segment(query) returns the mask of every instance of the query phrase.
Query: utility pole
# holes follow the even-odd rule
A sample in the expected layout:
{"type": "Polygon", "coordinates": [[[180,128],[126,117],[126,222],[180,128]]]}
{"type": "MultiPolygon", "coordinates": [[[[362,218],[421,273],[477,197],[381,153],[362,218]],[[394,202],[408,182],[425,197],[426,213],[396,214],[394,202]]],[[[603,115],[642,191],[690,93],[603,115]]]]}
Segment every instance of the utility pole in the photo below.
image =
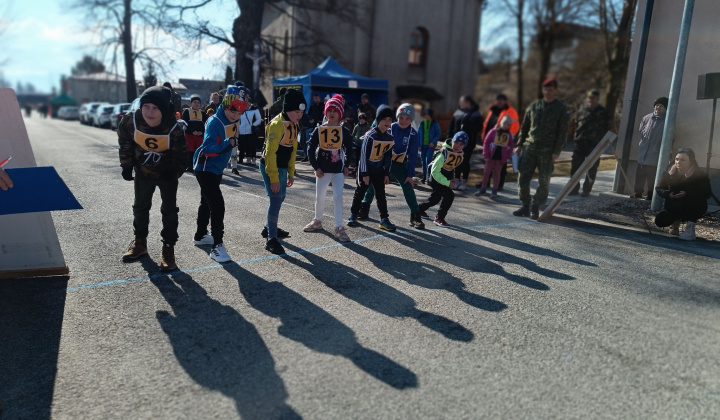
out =
{"type": "MultiPolygon", "coordinates": [[[[654,188],[658,186],[663,176],[667,169],[668,159],[671,153],[675,134],[676,120],[685,62],[694,7],[695,0],[685,0],[685,3],[672,79],[671,86],[668,109],[667,110],[656,175],[654,188]]],[[[660,211],[663,206],[663,199],[657,194],[653,194],[651,209],[654,211],[660,211]]]]}

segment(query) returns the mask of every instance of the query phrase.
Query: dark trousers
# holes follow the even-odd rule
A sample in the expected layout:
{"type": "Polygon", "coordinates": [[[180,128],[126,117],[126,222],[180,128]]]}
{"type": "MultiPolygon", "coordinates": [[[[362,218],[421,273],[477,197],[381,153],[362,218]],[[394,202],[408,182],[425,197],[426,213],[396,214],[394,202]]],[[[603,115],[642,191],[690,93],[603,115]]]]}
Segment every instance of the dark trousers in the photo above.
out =
{"type": "Polygon", "coordinates": [[[647,182],[647,196],[649,200],[653,195],[657,166],[644,165],[638,164],[636,174],[635,180],[634,191],[637,196],[641,196],[643,192],[644,188],[647,182]]]}
{"type": "Polygon", "coordinates": [[[155,179],[147,177],[137,170],[136,172],[134,183],[135,200],[133,206],[134,222],[133,220],[134,233],[136,237],[146,238],[148,236],[149,224],[149,214],[152,204],[152,198],[156,187],[159,188],[161,196],[161,211],[163,228],[161,232],[161,236],[164,243],[173,245],[177,242],[178,236],[178,215],[179,209],[176,204],[178,181],[176,178],[170,179],[155,179]]]}
{"type": "Polygon", "coordinates": [[[254,134],[248,134],[244,135],[238,135],[238,162],[241,162],[245,158],[256,158],[256,139],[254,134]]]}
{"type": "Polygon", "coordinates": [[[467,180],[469,175],[470,169],[470,163],[472,155],[476,146],[476,142],[473,140],[468,143],[468,144],[463,150],[464,154],[462,163],[456,168],[455,173],[455,178],[462,178],[467,180]]]}
{"type": "Polygon", "coordinates": [[[433,179],[429,184],[432,188],[432,192],[427,201],[419,204],[420,211],[425,212],[430,208],[440,203],[439,211],[438,209],[437,216],[440,220],[445,218],[455,198],[454,192],[449,187],[439,183],[433,179]]]}
{"type": "Polygon", "coordinates": [[[501,166],[499,185],[498,183],[498,191],[499,191],[503,190],[505,181],[507,174],[507,163],[506,163],[501,166]]]}
{"type": "Polygon", "coordinates": [[[351,208],[351,213],[357,215],[361,208],[363,199],[370,185],[374,187],[376,202],[381,218],[387,218],[389,215],[387,208],[387,204],[385,192],[385,186],[384,182],[385,178],[385,174],[374,175],[370,175],[370,184],[365,184],[362,179],[359,173],[357,176],[357,187],[355,191],[351,208]]]}
{"type": "Polygon", "coordinates": [[[195,235],[195,239],[201,239],[207,231],[208,224],[210,223],[215,245],[222,243],[224,234],[224,221],[225,205],[223,196],[220,187],[222,176],[214,173],[203,171],[196,171],[195,175],[201,190],[201,201],[198,209],[197,224],[197,230],[195,235]]]}
{"type": "MultiPolygon", "coordinates": [[[[576,142],[573,152],[571,163],[571,169],[570,176],[572,177],[577,171],[594,149],[596,145],[586,145],[576,142]]],[[[595,181],[600,161],[598,159],[587,172],[583,186],[583,192],[590,193],[593,185],[595,181]]],[[[573,188],[572,192],[577,193],[580,187],[580,182],[573,188]]]]}

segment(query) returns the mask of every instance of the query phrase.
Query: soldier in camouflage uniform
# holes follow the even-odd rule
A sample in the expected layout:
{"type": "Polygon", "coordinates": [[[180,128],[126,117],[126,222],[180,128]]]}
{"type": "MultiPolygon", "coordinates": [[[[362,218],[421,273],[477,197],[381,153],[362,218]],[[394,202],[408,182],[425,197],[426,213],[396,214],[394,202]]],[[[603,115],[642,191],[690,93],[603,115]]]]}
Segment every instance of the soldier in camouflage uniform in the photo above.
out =
{"type": "MultiPolygon", "coordinates": [[[[575,132],[574,137],[575,145],[572,158],[571,171],[571,177],[576,172],[597,145],[609,128],[609,117],[605,108],[599,104],[600,94],[597,90],[588,91],[587,98],[587,105],[577,112],[575,118],[575,132]]],[[[588,171],[583,186],[583,190],[582,197],[588,197],[590,193],[595,180],[599,163],[598,159],[588,171]]],[[[569,194],[572,195],[577,195],[580,188],[580,183],[578,182],[569,194]]]]}
{"type": "Polygon", "coordinates": [[[147,239],[149,223],[149,214],[155,189],[159,187],[161,198],[162,229],[161,234],[163,244],[161,270],[168,271],[176,268],[174,253],[174,246],[178,238],[178,209],[176,202],[178,180],[185,170],[188,159],[187,146],[183,130],[177,122],[172,106],[170,89],[157,86],[146,89],[141,96],[139,109],[124,116],[118,128],[119,155],[123,179],[134,182],[135,197],[133,206],[135,239],[131,243],[129,249],[123,256],[123,261],[132,261],[147,253],[147,239]]]}
{"type": "Polygon", "coordinates": [[[518,187],[519,197],[522,202],[522,207],[514,212],[515,216],[525,217],[530,216],[535,221],[539,215],[539,207],[546,202],[548,195],[550,178],[554,168],[554,162],[559,156],[566,141],[569,121],[569,111],[563,103],[555,98],[557,90],[557,82],[553,77],[544,81],[542,85],[543,98],[532,103],[527,109],[522,124],[517,143],[516,153],[520,153],[518,187]],[[536,167],[539,173],[538,186],[531,205],[530,183],[536,167]]]}

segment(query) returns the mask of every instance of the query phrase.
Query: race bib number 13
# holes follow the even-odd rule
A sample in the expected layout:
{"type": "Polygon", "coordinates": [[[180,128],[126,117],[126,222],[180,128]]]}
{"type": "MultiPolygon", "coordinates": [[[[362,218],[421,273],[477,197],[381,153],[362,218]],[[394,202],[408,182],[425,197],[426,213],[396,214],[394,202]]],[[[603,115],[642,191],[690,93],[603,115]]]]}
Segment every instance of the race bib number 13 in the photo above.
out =
{"type": "Polygon", "coordinates": [[[289,121],[285,121],[283,122],[285,130],[282,140],[280,141],[280,145],[287,147],[292,147],[294,143],[297,138],[298,134],[297,126],[293,123],[289,121]]]}
{"type": "Polygon", "coordinates": [[[369,160],[374,162],[381,161],[384,155],[389,151],[393,144],[393,141],[386,141],[386,142],[374,140],[371,151],[369,160]]]}
{"type": "Polygon", "coordinates": [[[337,150],[341,148],[342,142],[342,135],[340,127],[319,127],[318,131],[320,148],[327,150],[337,150]]]}

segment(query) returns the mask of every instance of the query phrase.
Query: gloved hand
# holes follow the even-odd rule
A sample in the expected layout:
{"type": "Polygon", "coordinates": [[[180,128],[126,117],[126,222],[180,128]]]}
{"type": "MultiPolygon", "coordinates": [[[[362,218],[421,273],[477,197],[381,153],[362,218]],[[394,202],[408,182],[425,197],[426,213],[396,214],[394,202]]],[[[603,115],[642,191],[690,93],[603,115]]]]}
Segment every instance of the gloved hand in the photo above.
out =
{"type": "Polygon", "coordinates": [[[656,190],[657,195],[664,199],[666,199],[670,197],[671,191],[669,190],[659,188],[661,187],[656,187],[655,192],[656,190]]]}
{"type": "Polygon", "coordinates": [[[134,180],[133,173],[133,168],[131,167],[124,167],[122,170],[122,176],[124,180],[128,181],[132,181],[134,180]]]}

